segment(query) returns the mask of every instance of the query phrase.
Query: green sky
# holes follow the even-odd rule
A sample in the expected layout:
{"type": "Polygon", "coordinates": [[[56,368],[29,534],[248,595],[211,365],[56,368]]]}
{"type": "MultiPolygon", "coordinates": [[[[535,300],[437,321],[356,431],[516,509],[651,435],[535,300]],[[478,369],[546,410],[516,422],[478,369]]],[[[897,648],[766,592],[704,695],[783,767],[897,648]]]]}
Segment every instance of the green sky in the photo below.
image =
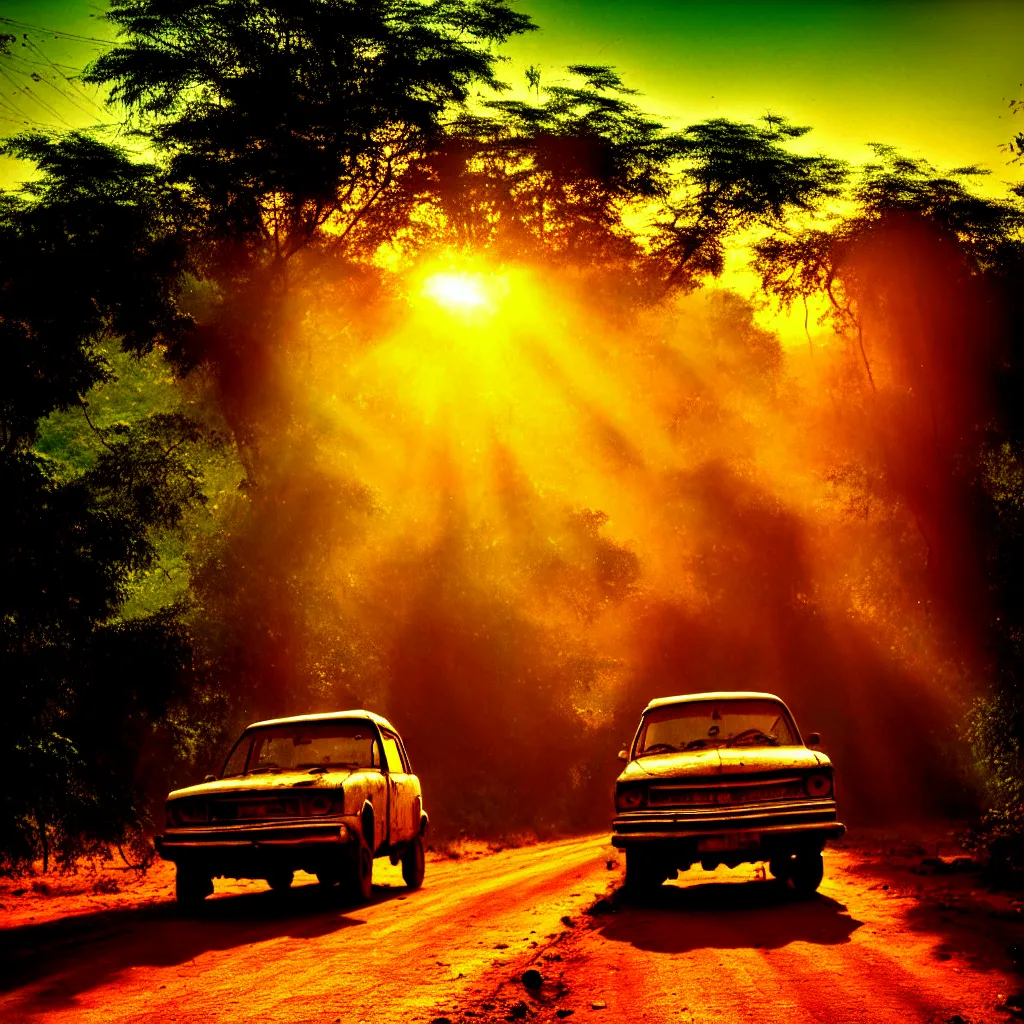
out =
{"type": "MultiPolygon", "coordinates": [[[[714,115],[749,120],[770,110],[815,127],[808,146],[853,159],[864,158],[866,141],[885,141],[939,163],[981,163],[994,171],[992,185],[1019,178],[1020,168],[1007,167],[998,147],[1014,132],[1007,101],[1024,97],[1024,2],[1012,0],[628,0],[521,0],[520,6],[541,26],[540,31],[513,43],[507,50],[517,63],[507,73],[519,81],[522,67],[536,63],[549,81],[567,63],[608,63],[618,68],[627,82],[644,93],[644,104],[669,123],[687,123],[714,115]]],[[[0,0],[0,16],[93,37],[110,34],[97,15],[103,6],[93,0],[0,0]]],[[[95,49],[86,42],[49,38],[43,46],[51,60],[83,62],[95,49]]],[[[53,117],[3,78],[0,92],[43,121],[53,117]]],[[[80,125],[86,118],[38,84],[35,90],[59,108],[67,120],[80,125]]],[[[12,119],[0,122],[6,132],[16,127],[12,119]]]]}
{"type": "Polygon", "coordinates": [[[575,61],[614,64],[628,83],[644,92],[646,105],[662,117],[684,123],[715,116],[750,120],[770,110],[815,128],[810,143],[840,157],[863,159],[866,141],[887,142],[937,163],[986,165],[997,179],[1018,179],[1019,169],[1008,168],[998,148],[1013,132],[1007,101],[1020,97],[1024,68],[1024,3],[995,0],[944,2],[937,0],[791,0],[777,3],[770,0],[631,0],[524,0],[522,6],[541,25],[541,31],[512,45],[511,51],[518,60],[536,64],[551,77],[560,65],[575,61]]]}

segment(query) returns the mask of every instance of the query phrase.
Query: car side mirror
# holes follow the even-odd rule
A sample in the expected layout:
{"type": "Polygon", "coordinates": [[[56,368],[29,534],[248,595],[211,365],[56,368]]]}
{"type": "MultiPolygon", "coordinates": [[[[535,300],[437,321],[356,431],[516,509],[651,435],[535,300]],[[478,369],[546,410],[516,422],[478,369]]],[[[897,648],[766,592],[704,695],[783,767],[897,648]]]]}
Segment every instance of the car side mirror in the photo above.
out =
{"type": "Polygon", "coordinates": [[[209,782],[216,781],[217,777],[211,774],[207,774],[204,778],[204,782],[209,782]]]}
{"type": "Polygon", "coordinates": [[[626,748],[619,751],[617,756],[619,760],[626,762],[630,761],[629,752],[626,748]]]}
{"type": "Polygon", "coordinates": [[[806,743],[807,747],[818,747],[821,743],[821,735],[817,732],[812,732],[807,736],[806,743]]]}

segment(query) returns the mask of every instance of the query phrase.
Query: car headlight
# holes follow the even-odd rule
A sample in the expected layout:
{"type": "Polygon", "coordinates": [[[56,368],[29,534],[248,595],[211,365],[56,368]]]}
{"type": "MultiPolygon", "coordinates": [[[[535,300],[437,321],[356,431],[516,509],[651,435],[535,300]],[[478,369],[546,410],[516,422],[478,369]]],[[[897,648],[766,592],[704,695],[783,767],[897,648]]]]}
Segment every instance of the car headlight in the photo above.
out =
{"type": "Polygon", "coordinates": [[[308,816],[321,816],[336,813],[341,813],[340,802],[333,799],[329,794],[317,794],[304,799],[302,805],[303,813],[308,816]]]}
{"type": "Polygon", "coordinates": [[[208,821],[207,807],[205,801],[184,799],[171,802],[166,805],[166,815],[168,824],[174,826],[208,821]]]}
{"type": "Polygon", "coordinates": [[[819,798],[826,797],[832,794],[833,788],[833,781],[830,775],[822,773],[809,775],[805,782],[805,788],[807,793],[810,797],[819,798]]]}
{"type": "Polygon", "coordinates": [[[647,794],[645,788],[637,786],[623,786],[618,789],[616,795],[616,808],[620,811],[636,810],[645,806],[647,802],[647,794]]]}

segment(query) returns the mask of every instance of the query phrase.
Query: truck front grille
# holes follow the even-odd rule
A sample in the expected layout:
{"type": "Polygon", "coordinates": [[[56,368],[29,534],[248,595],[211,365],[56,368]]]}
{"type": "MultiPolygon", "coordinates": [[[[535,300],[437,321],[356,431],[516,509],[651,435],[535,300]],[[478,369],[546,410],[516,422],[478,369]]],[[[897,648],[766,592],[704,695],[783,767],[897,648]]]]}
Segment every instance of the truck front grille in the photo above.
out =
{"type": "Polygon", "coordinates": [[[210,802],[210,819],[214,821],[244,821],[292,818],[301,816],[301,804],[297,798],[265,799],[216,800],[210,802]]]}
{"type": "Polygon", "coordinates": [[[710,784],[704,779],[698,784],[651,785],[648,794],[648,804],[651,808],[732,806],[793,800],[806,799],[807,795],[802,779],[790,776],[786,778],[739,783],[732,779],[710,784]]]}

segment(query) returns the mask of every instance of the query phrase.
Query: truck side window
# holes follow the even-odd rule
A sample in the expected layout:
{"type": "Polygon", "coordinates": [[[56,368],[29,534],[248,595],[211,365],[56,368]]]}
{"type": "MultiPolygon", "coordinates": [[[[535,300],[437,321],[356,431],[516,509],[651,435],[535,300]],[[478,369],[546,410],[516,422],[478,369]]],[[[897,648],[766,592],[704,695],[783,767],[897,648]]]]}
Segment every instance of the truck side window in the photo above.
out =
{"type": "Polygon", "coordinates": [[[383,747],[388,773],[403,773],[405,769],[403,765],[396,737],[386,733],[382,733],[383,747]]]}

